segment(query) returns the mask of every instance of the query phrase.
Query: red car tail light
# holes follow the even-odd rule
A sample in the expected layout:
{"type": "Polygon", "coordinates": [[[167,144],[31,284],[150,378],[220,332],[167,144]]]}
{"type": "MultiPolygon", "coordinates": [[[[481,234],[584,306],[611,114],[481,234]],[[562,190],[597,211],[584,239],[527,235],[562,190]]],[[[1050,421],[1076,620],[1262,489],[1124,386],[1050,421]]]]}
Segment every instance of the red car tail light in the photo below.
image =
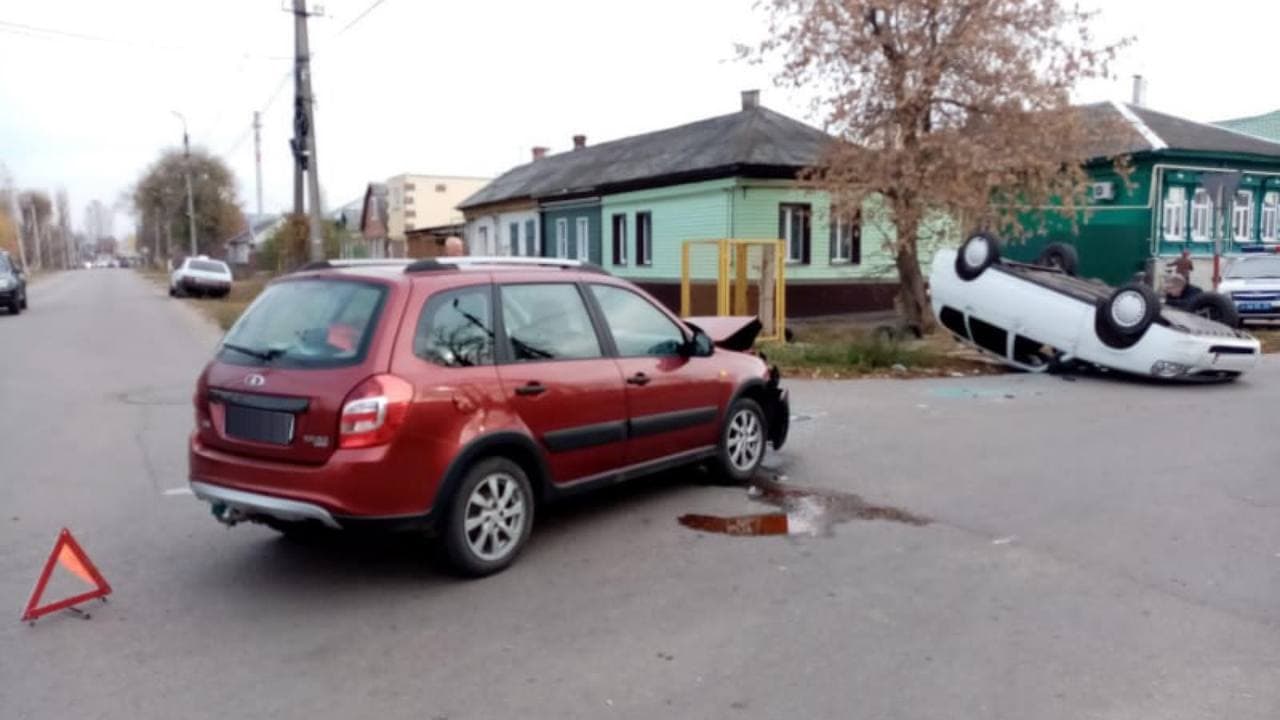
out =
{"type": "Polygon", "coordinates": [[[198,391],[193,397],[194,418],[197,431],[213,428],[209,410],[207,403],[198,391]]]}
{"type": "Polygon", "coordinates": [[[381,445],[390,442],[406,419],[413,396],[413,385],[394,375],[382,374],[368,378],[357,386],[345,399],[339,422],[339,448],[360,448],[381,445]]]}

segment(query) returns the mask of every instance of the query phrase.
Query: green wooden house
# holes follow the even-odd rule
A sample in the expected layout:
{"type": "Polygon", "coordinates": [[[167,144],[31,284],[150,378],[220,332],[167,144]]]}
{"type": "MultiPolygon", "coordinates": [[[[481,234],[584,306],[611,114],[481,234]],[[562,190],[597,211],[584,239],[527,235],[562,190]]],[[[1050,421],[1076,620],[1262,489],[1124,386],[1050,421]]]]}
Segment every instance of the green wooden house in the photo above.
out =
{"type": "MultiPolygon", "coordinates": [[[[827,195],[799,187],[796,174],[815,163],[832,138],[821,131],[761,106],[756,91],[743,92],[740,111],[680,126],[590,146],[577,135],[574,149],[551,156],[535,150],[533,161],[509,170],[459,206],[470,225],[491,222],[502,225],[503,212],[526,212],[536,205],[540,226],[540,250],[543,255],[587,259],[620,276],[634,280],[673,308],[678,306],[683,241],[714,239],[782,239],[786,241],[787,311],[793,317],[891,308],[896,285],[891,260],[884,251],[883,223],[864,222],[862,216],[833,217],[827,195]]],[[[714,262],[706,260],[696,277],[714,278],[714,262]]]]}
{"type": "Polygon", "coordinates": [[[1191,252],[1196,267],[1193,282],[1210,287],[1215,240],[1219,240],[1222,253],[1228,257],[1253,249],[1278,246],[1280,236],[1280,143],[1210,124],[1199,123],[1138,106],[1119,103],[1100,103],[1081,107],[1090,121],[1110,123],[1125,130],[1093,149],[1087,167],[1093,179],[1089,211],[1077,217],[1075,225],[1049,213],[1045,215],[1048,231],[1006,248],[1005,254],[1016,259],[1033,261],[1048,242],[1065,241],[1078,247],[1081,274],[1115,284],[1125,282],[1146,271],[1157,277],[1165,264],[1184,250],[1191,252]],[[1207,174],[1240,173],[1239,189],[1219,205],[1217,196],[1203,187],[1207,174]],[[1127,180],[1116,175],[1113,159],[1118,156],[1129,156],[1132,170],[1127,180]]]}

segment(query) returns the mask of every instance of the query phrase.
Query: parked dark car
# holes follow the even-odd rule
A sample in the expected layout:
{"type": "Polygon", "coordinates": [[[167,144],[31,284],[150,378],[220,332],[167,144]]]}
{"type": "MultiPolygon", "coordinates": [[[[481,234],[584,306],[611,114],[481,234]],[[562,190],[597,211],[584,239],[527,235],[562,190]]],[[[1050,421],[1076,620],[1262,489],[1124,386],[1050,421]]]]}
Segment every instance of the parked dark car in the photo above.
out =
{"type": "Polygon", "coordinates": [[[8,253],[0,252],[0,306],[6,307],[11,314],[17,314],[26,309],[28,305],[26,277],[24,272],[12,259],[8,253]]]}

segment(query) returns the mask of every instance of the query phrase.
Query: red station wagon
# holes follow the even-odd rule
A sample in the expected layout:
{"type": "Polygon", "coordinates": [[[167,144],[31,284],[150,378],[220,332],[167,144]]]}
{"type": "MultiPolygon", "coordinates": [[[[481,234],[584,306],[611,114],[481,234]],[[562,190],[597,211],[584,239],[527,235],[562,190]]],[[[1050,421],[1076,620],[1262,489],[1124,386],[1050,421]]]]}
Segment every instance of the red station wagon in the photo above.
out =
{"type": "Polygon", "coordinates": [[[770,442],[777,449],[785,441],[789,415],[787,394],[762,358],[745,352],[759,329],[758,320],[705,318],[721,347],[695,323],[682,321],[637,287],[586,264],[549,259],[444,258],[418,261],[319,262],[271,283],[230,330],[198,380],[194,399],[196,424],[189,451],[191,489],[226,524],[255,520],[288,534],[318,525],[336,528],[375,525],[436,533],[452,566],[466,575],[486,575],[510,565],[530,535],[537,504],[566,494],[684,464],[710,461],[729,478],[743,482],[757,469],[770,442]]]}

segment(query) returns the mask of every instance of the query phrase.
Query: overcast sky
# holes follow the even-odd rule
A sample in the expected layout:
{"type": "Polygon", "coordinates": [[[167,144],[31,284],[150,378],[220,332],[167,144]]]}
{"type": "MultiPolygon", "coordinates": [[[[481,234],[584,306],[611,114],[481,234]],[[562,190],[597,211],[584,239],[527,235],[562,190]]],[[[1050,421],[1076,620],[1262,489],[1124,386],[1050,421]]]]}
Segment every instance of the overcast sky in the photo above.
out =
{"type": "MultiPolygon", "coordinates": [[[[764,105],[810,122],[803,97],[771,86],[769,69],[734,61],[733,43],[760,39],[765,19],[749,0],[464,0],[384,0],[359,19],[375,0],[329,0],[311,22],[320,170],[327,208],[358,198],[367,182],[403,173],[492,176],[528,159],[533,144],[564,150],[577,132],[593,143],[737,110],[740,89],[762,87],[764,105]]],[[[181,143],[181,126],[172,109],[186,115],[193,142],[225,157],[238,177],[242,208],[254,211],[253,143],[249,130],[253,110],[263,109],[263,190],[265,211],[280,211],[291,202],[290,131],[292,16],[280,9],[283,0],[0,0],[0,157],[19,187],[68,188],[79,228],[87,201],[117,202],[163,148],[181,143]]],[[[1280,4],[1271,0],[1094,0],[1104,10],[1094,29],[1102,37],[1134,36],[1137,40],[1114,69],[1119,79],[1079,89],[1079,100],[1128,99],[1133,72],[1148,77],[1148,106],[1204,122],[1280,109],[1274,50],[1280,4]]],[[[131,221],[122,210],[116,217],[116,233],[128,234],[131,221]]]]}

